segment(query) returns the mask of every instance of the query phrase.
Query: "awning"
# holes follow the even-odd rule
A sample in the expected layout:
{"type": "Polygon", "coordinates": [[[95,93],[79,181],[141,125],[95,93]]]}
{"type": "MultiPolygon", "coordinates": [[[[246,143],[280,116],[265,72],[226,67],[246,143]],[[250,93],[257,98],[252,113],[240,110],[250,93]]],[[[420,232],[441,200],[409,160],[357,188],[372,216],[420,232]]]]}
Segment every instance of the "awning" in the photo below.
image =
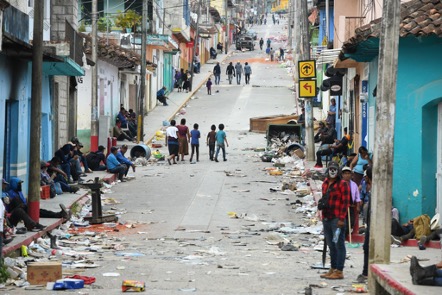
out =
{"type": "MultiPolygon", "coordinates": [[[[84,76],[84,69],[74,61],[68,57],[58,56],[47,52],[43,54],[43,72],[49,75],[72,76],[84,76]]],[[[12,36],[7,33],[4,33],[3,44],[3,48],[2,53],[8,56],[17,58],[29,61],[32,61],[33,52],[32,45],[22,41],[12,36]]]]}
{"type": "Polygon", "coordinates": [[[68,57],[64,57],[62,62],[43,62],[43,72],[49,75],[60,76],[84,76],[85,74],[84,69],[70,58],[68,57]]]}
{"type": "Polygon", "coordinates": [[[190,37],[185,31],[180,28],[172,28],[172,32],[181,44],[182,43],[186,43],[190,41],[190,37]]]}

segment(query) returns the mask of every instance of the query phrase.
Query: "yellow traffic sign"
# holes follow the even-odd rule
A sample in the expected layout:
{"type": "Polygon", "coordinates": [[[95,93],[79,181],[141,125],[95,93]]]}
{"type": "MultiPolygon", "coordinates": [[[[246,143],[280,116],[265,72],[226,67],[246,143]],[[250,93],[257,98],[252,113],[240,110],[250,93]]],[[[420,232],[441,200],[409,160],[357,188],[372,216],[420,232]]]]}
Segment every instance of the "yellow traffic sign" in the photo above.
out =
{"type": "Polygon", "coordinates": [[[304,61],[299,61],[298,63],[298,67],[299,79],[307,79],[316,78],[316,69],[315,60],[306,60],[304,61]]]}
{"type": "Polygon", "coordinates": [[[309,98],[316,97],[316,80],[300,80],[299,83],[299,97],[304,98],[309,98]]]}

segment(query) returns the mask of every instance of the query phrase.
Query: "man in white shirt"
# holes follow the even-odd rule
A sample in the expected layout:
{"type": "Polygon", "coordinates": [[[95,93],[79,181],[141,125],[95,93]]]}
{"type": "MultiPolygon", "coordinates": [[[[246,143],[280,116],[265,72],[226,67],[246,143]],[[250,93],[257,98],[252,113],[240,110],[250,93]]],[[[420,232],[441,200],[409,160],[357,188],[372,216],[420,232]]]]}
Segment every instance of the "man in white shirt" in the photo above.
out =
{"type": "MultiPolygon", "coordinates": [[[[359,215],[359,211],[361,204],[360,195],[358,186],[355,182],[351,180],[352,175],[352,171],[350,167],[347,166],[342,168],[342,176],[343,180],[349,182],[351,195],[351,200],[349,209],[350,215],[351,228],[353,228],[355,224],[355,218],[358,213],[359,215]]],[[[348,231],[348,227],[346,230],[348,231]]]]}
{"type": "Polygon", "coordinates": [[[179,151],[178,132],[178,128],[174,125],[176,125],[176,121],[175,120],[171,120],[170,125],[166,130],[166,132],[165,145],[168,146],[169,154],[170,155],[167,160],[170,166],[172,164],[170,160],[173,160],[173,164],[177,164],[176,160],[176,156],[178,156],[179,151]]]}

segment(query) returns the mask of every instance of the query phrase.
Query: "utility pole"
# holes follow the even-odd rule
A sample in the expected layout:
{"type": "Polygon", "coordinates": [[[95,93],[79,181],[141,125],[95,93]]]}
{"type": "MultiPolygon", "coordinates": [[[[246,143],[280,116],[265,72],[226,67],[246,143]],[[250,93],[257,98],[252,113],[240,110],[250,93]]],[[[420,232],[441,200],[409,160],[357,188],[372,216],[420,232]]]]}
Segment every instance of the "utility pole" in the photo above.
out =
{"type": "Polygon", "coordinates": [[[35,1],[34,14],[32,61],[32,87],[31,91],[32,95],[31,100],[31,128],[32,132],[30,132],[30,154],[28,194],[28,213],[33,220],[39,222],[40,196],[40,157],[41,135],[41,120],[42,98],[43,54],[43,23],[44,1],[35,1]]]}
{"type": "MultiPolygon", "coordinates": [[[[309,33],[308,28],[307,1],[296,1],[296,19],[297,23],[293,26],[297,27],[295,31],[296,33],[295,40],[296,38],[296,62],[300,60],[310,60],[310,47],[308,33],[309,33]]],[[[312,98],[304,98],[305,104],[304,103],[306,117],[305,120],[306,130],[305,139],[307,150],[307,160],[311,161],[315,160],[314,130],[313,123],[313,113],[312,98]]],[[[296,97],[299,97],[299,93],[296,93],[296,97]]]]}
{"type": "Polygon", "coordinates": [[[293,29],[292,25],[293,21],[293,11],[294,1],[296,0],[289,0],[289,11],[288,28],[288,40],[289,50],[292,50],[293,42],[292,37],[293,33],[293,29]]]}
{"type": "Polygon", "coordinates": [[[325,10],[326,20],[325,29],[326,45],[325,43],[326,49],[328,46],[330,32],[329,23],[330,20],[329,19],[329,0],[326,0],[326,5],[325,10]]]}
{"type": "Polygon", "coordinates": [[[390,240],[391,228],[385,225],[391,222],[392,193],[394,141],[396,90],[398,55],[399,32],[401,17],[401,0],[384,0],[379,52],[378,93],[376,100],[376,113],[374,155],[372,198],[371,204],[373,204],[372,209],[370,225],[372,229],[378,229],[370,232],[369,250],[369,259],[370,263],[377,263],[388,264],[390,261],[390,240]]]}
{"type": "MultiPolygon", "coordinates": [[[[146,76],[146,57],[147,35],[147,0],[144,0],[142,8],[142,22],[141,55],[140,78],[140,95],[139,102],[138,119],[137,142],[144,142],[144,136],[143,138],[144,130],[144,112],[145,108],[144,104],[145,100],[146,76]]],[[[163,25],[163,31],[164,29],[164,23],[163,25]]],[[[163,18],[163,22],[165,21],[163,18]]]]}
{"type": "Polygon", "coordinates": [[[226,55],[228,51],[229,41],[229,33],[230,27],[228,15],[228,0],[225,0],[225,14],[226,22],[225,39],[225,53],[226,55]]]}
{"type": "Polygon", "coordinates": [[[198,5],[198,9],[196,25],[196,30],[193,47],[192,58],[191,64],[191,68],[190,75],[191,73],[190,82],[190,90],[194,89],[193,88],[194,67],[194,65],[193,64],[196,53],[196,49],[198,44],[199,32],[199,24],[201,12],[202,0],[199,0],[198,5]]]}
{"type": "Polygon", "coordinates": [[[91,142],[90,147],[91,151],[96,151],[98,148],[98,114],[98,90],[97,86],[98,82],[97,47],[97,0],[92,0],[92,43],[91,41],[92,49],[92,60],[94,64],[91,68],[91,116],[91,142]]]}

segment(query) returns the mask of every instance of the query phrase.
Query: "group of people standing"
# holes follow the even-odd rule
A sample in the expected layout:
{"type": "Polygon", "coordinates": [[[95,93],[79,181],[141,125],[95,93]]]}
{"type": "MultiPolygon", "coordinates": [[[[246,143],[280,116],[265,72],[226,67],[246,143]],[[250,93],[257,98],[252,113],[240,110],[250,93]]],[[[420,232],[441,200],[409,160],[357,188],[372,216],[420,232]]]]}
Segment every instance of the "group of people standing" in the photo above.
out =
{"type": "MultiPolygon", "coordinates": [[[[229,84],[232,84],[233,78],[234,77],[236,77],[237,85],[241,85],[242,74],[244,73],[245,80],[245,84],[250,84],[250,77],[252,73],[252,69],[248,62],[245,62],[244,66],[242,65],[240,61],[238,61],[235,66],[234,66],[232,62],[229,63],[226,69],[226,74],[228,77],[229,84]]],[[[221,73],[221,68],[219,62],[214,66],[213,73],[215,77],[215,84],[219,86],[221,73]]]]}
{"type": "MultiPolygon", "coordinates": [[[[179,125],[177,125],[175,120],[170,120],[170,125],[166,130],[165,144],[168,148],[169,152],[169,156],[167,159],[169,165],[176,164],[178,160],[185,161],[184,156],[189,155],[189,141],[191,145],[191,151],[190,162],[193,163],[199,162],[199,150],[201,134],[199,130],[199,125],[195,122],[191,131],[186,124],[186,119],[182,118],[179,125]],[[195,155],[196,161],[193,161],[195,155]]],[[[225,148],[228,144],[226,133],[225,133],[223,124],[219,124],[218,128],[218,132],[216,132],[216,126],[212,124],[211,130],[207,135],[206,142],[209,147],[209,159],[218,163],[218,155],[221,149],[223,156],[223,160],[227,161],[225,148]]]]}
{"type": "Polygon", "coordinates": [[[190,73],[187,69],[185,72],[183,68],[181,68],[180,71],[176,71],[175,76],[175,82],[174,87],[178,89],[178,93],[179,92],[187,91],[185,92],[188,93],[190,89],[190,80],[189,82],[190,77],[190,73]]]}

